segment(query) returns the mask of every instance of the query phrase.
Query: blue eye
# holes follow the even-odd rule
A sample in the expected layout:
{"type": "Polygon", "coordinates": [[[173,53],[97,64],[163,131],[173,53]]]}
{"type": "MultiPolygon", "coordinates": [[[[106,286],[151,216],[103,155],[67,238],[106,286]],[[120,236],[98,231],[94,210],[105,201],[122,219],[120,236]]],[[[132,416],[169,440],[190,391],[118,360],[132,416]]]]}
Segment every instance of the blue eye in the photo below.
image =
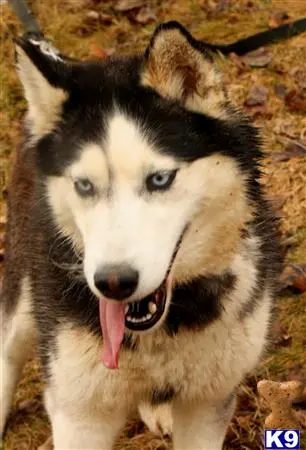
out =
{"type": "Polygon", "coordinates": [[[80,178],[80,179],[75,180],[74,185],[76,192],[82,197],[87,197],[92,196],[95,194],[95,190],[94,186],[89,179],[84,178],[80,178]]]}
{"type": "Polygon", "coordinates": [[[172,171],[168,171],[158,172],[152,174],[147,177],[146,182],[146,186],[149,192],[160,190],[167,190],[172,184],[175,178],[176,173],[176,169],[172,171]]]}

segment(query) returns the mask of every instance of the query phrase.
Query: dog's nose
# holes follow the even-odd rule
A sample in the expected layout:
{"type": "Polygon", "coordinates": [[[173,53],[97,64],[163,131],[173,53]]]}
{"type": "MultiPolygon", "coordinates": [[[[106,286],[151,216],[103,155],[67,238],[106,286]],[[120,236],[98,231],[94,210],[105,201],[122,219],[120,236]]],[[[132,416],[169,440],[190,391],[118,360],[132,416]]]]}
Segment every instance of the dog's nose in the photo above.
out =
{"type": "Polygon", "coordinates": [[[139,275],[138,271],[129,266],[107,266],[100,269],[95,273],[94,278],[94,282],[96,287],[100,292],[104,296],[111,299],[116,300],[122,300],[127,298],[135,292],[138,283],[139,275]]]}

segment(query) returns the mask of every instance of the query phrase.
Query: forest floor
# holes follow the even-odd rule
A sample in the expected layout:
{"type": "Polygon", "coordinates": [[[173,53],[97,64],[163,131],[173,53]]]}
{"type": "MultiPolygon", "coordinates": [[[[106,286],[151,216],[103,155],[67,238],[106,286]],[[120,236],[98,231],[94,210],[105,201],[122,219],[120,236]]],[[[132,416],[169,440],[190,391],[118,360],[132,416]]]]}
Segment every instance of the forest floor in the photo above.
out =
{"type": "MultiPolygon", "coordinates": [[[[256,382],[262,378],[277,380],[300,380],[306,383],[306,295],[305,291],[306,247],[306,33],[299,36],[268,47],[259,55],[241,59],[234,55],[220,59],[227,87],[234,103],[246,111],[263,133],[265,154],[263,182],[281,220],[280,234],[286,255],[286,270],[283,275],[284,288],[277,301],[277,315],[273,328],[273,341],[271,349],[254,374],[240,386],[237,410],[228,432],[226,446],[227,450],[262,450],[263,422],[268,412],[265,406],[260,405],[256,390],[256,382]]],[[[115,52],[128,53],[144,49],[156,24],[172,19],[181,21],[197,38],[211,42],[226,43],[278,25],[285,21],[306,17],[306,0],[175,0],[165,1],[121,0],[117,1],[93,0],[32,0],[31,5],[45,34],[64,53],[83,59],[107,57],[115,52]]],[[[11,155],[20,137],[20,122],[26,106],[14,68],[14,51],[10,35],[21,33],[20,25],[6,3],[0,4],[1,67],[0,79],[0,277],[1,273],[1,261],[4,257],[3,240],[6,217],[5,199],[11,155]]],[[[34,356],[26,366],[19,385],[2,450],[35,450],[50,435],[50,427],[42,403],[42,384],[39,364],[34,356]]],[[[138,419],[133,419],[127,425],[116,445],[116,450],[171,450],[170,440],[153,436],[138,419]]],[[[306,427],[305,403],[296,407],[302,427],[306,427]]],[[[302,448],[306,449],[305,433],[302,448]]]]}

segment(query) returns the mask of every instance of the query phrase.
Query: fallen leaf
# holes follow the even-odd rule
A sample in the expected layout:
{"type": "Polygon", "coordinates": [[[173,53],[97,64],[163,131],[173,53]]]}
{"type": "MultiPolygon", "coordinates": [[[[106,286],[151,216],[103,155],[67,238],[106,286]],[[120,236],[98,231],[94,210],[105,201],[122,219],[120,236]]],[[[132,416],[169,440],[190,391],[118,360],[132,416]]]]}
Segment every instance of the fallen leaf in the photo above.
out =
{"type": "Polygon", "coordinates": [[[295,82],[296,82],[300,89],[306,89],[306,66],[296,66],[298,67],[293,67],[289,72],[289,74],[293,77],[295,82]]]}
{"type": "Polygon", "coordinates": [[[246,69],[246,65],[244,61],[235,53],[230,53],[229,56],[229,58],[234,64],[238,69],[238,72],[239,74],[245,71],[246,69]]]}
{"type": "Polygon", "coordinates": [[[274,91],[275,93],[279,98],[284,99],[286,97],[287,91],[287,86],[281,83],[277,83],[274,87],[274,91]]]}
{"type": "Polygon", "coordinates": [[[279,341],[278,345],[282,347],[287,347],[291,345],[292,341],[292,336],[287,334],[285,334],[281,337],[283,338],[279,341]]]}
{"type": "Polygon", "coordinates": [[[303,90],[299,91],[293,89],[286,95],[285,100],[287,107],[292,111],[306,111],[306,94],[303,90]]]}
{"type": "Polygon", "coordinates": [[[106,25],[111,25],[113,22],[113,16],[109,14],[100,12],[99,15],[99,20],[101,24],[106,25]]]}
{"type": "Polygon", "coordinates": [[[275,152],[271,153],[270,157],[272,161],[279,162],[283,162],[288,161],[292,158],[301,157],[306,157],[306,147],[303,145],[294,144],[289,146],[282,152],[275,152]]]}
{"type": "Polygon", "coordinates": [[[90,48],[90,56],[92,56],[98,59],[102,59],[102,60],[110,56],[116,52],[115,48],[102,48],[99,46],[95,44],[92,44],[90,48]]]}
{"type": "Polygon", "coordinates": [[[146,2],[143,0],[119,0],[114,7],[114,9],[120,12],[124,12],[129,11],[136,8],[139,8],[145,5],[146,2]]]}
{"type": "Polygon", "coordinates": [[[284,269],[280,277],[281,286],[283,290],[289,289],[295,293],[302,293],[306,291],[306,262],[301,264],[288,264],[284,269]]]}
{"type": "Polygon", "coordinates": [[[100,20],[99,19],[99,13],[97,11],[91,10],[92,11],[88,11],[86,15],[86,18],[90,19],[94,21],[100,20]]]}
{"type": "Polygon", "coordinates": [[[278,162],[282,162],[287,161],[294,157],[306,157],[306,146],[305,146],[301,143],[297,142],[293,142],[289,144],[288,144],[284,151],[280,152],[272,152],[270,156],[273,161],[278,162]]]}
{"type": "Polygon", "coordinates": [[[82,9],[86,9],[88,6],[88,0],[66,0],[65,3],[65,7],[66,7],[68,11],[74,12],[78,12],[82,10],[82,9]]]}
{"type": "Polygon", "coordinates": [[[135,21],[141,24],[145,25],[150,23],[154,23],[157,19],[157,17],[153,9],[148,5],[141,8],[140,9],[135,18],[135,21]]]}
{"type": "Polygon", "coordinates": [[[278,343],[280,341],[282,334],[282,329],[281,324],[279,320],[275,320],[272,325],[270,333],[271,333],[271,338],[274,343],[278,343]]]}
{"type": "Polygon", "coordinates": [[[272,113],[267,111],[266,105],[255,105],[257,106],[247,107],[245,108],[247,112],[248,115],[254,120],[258,117],[263,117],[263,116],[269,119],[272,117],[272,113]]]}
{"type": "Polygon", "coordinates": [[[85,17],[85,23],[90,27],[91,26],[104,25],[111,25],[113,21],[113,17],[112,16],[108,14],[102,13],[93,10],[89,11],[88,11],[85,17]]]}
{"type": "Polygon", "coordinates": [[[266,48],[262,47],[254,51],[248,53],[243,56],[242,59],[245,63],[251,67],[265,67],[271,62],[272,58],[271,54],[266,48]]]}
{"type": "Polygon", "coordinates": [[[282,10],[276,10],[272,12],[269,21],[269,25],[271,28],[275,28],[278,27],[284,23],[290,18],[287,12],[282,10]]]}
{"type": "Polygon", "coordinates": [[[253,86],[249,92],[244,104],[246,105],[244,106],[253,106],[262,105],[266,103],[268,98],[269,91],[268,90],[265,86],[257,84],[253,86]]]}
{"type": "Polygon", "coordinates": [[[226,12],[230,7],[231,0],[218,0],[215,7],[215,11],[218,12],[226,12]]]}
{"type": "Polygon", "coordinates": [[[287,332],[283,327],[279,320],[277,320],[273,322],[271,329],[271,340],[274,345],[278,347],[287,347],[291,344],[292,340],[292,336],[289,334],[287,332]]]}

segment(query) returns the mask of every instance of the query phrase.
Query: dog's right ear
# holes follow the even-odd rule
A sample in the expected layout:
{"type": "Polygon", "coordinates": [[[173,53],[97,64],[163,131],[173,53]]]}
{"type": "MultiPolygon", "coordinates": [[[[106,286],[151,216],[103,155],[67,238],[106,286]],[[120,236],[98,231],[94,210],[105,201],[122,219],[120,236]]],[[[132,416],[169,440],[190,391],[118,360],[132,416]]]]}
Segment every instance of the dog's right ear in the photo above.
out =
{"type": "Polygon", "coordinates": [[[25,39],[19,38],[15,40],[17,68],[20,79],[23,85],[25,94],[28,104],[28,119],[30,128],[29,130],[33,137],[39,137],[52,130],[60,118],[62,111],[63,105],[69,96],[67,86],[67,82],[70,70],[68,62],[63,59],[50,44],[43,40],[25,39]]]}

